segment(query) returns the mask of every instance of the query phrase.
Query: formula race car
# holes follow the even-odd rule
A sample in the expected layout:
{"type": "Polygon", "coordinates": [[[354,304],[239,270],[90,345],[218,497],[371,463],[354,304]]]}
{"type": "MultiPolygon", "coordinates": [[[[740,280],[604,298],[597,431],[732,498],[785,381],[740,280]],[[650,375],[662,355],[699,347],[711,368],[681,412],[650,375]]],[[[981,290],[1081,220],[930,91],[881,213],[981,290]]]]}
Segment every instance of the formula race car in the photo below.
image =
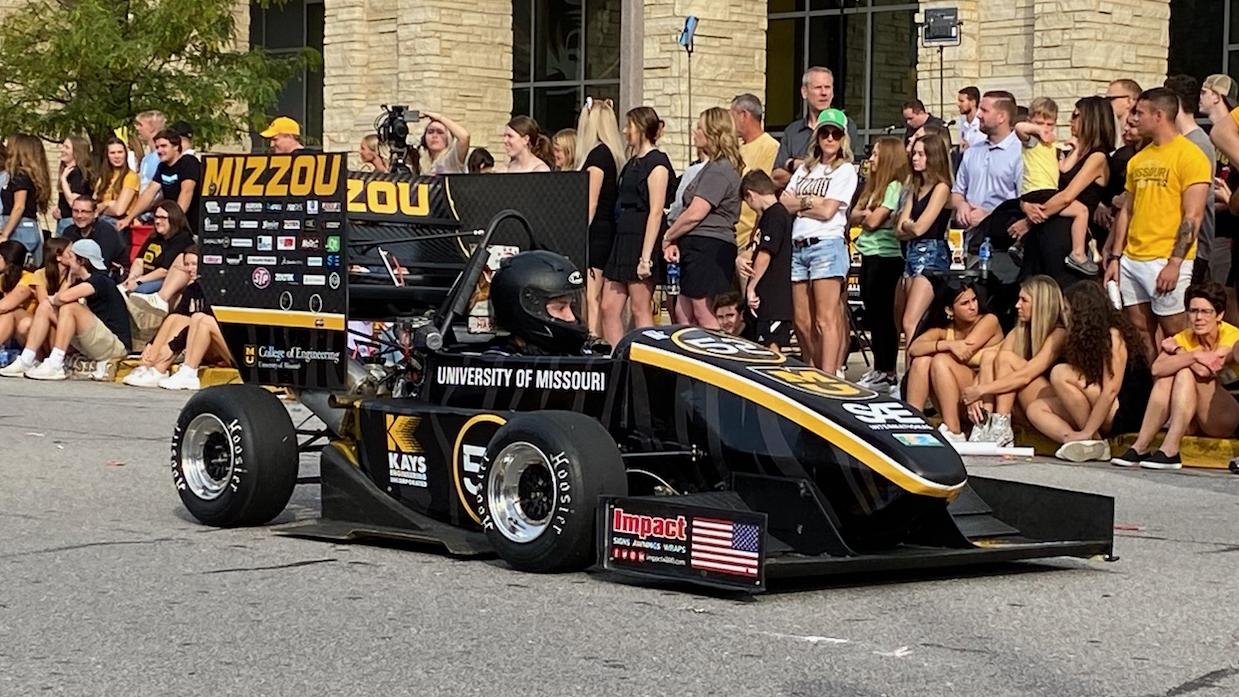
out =
{"type": "MultiPolygon", "coordinates": [[[[1114,501],[1107,497],[967,475],[961,459],[916,409],[741,338],[685,325],[632,330],[614,347],[586,345],[577,301],[583,289],[581,275],[568,259],[548,251],[525,251],[506,258],[492,275],[496,231],[505,226],[533,250],[539,237],[516,212],[505,212],[480,232],[462,233],[461,271],[434,308],[391,318],[388,359],[367,365],[291,329],[259,335],[238,325],[225,332],[238,364],[268,377],[296,367],[302,383],[322,384],[324,372],[339,366],[344,378],[330,389],[279,380],[326,425],[303,444],[279,398],[253,384],[210,387],[189,399],[178,420],[172,447],[172,468],[179,497],[198,521],[215,526],[262,525],[281,513],[298,481],[300,452],[320,448],[321,519],[281,526],[286,534],[333,540],[384,538],[439,545],[454,556],[497,555],[516,569],[540,573],[577,570],[596,564],[617,572],[759,592],[771,578],[953,566],[1059,556],[1112,558],[1114,501]],[[465,330],[471,310],[487,292],[497,326],[480,334],[465,330]]],[[[237,299],[236,291],[211,296],[237,299]]]]}

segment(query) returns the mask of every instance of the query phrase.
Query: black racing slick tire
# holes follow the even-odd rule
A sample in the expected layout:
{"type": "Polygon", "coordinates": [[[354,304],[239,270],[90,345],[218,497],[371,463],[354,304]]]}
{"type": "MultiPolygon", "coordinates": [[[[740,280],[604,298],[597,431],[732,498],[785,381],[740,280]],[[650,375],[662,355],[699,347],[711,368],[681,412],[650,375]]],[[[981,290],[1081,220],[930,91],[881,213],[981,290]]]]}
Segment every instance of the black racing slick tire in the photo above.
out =
{"type": "Polygon", "coordinates": [[[610,433],[595,419],[572,412],[548,411],[516,415],[496,432],[486,450],[479,476],[483,484],[478,502],[487,536],[500,558],[518,570],[547,573],[581,570],[591,565],[594,559],[596,512],[599,495],[626,496],[627,484],[623,461],[610,433]]]}
{"type": "Polygon", "coordinates": [[[264,525],[281,513],[290,499],[297,480],[299,461],[296,433],[289,414],[276,396],[255,385],[224,385],[208,388],[194,395],[180,411],[172,443],[171,464],[175,486],[184,505],[195,518],[205,524],[218,527],[264,525]]]}

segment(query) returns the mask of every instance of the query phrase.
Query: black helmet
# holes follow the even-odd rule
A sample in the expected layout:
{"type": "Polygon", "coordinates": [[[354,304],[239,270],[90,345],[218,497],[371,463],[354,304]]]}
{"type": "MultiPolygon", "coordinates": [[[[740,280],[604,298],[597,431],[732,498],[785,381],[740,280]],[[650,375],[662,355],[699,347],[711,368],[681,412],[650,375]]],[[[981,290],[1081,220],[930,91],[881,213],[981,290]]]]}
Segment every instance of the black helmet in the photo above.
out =
{"type": "Polygon", "coordinates": [[[584,288],[582,274],[568,259],[551,251],[528,251],[504,259],[493,277],[490,294],[494,317],[498,326],[531,344],[551,353],[576,353],[581,350],[588,335],[588,330],[581,318],[580,301],[584,288]],[[566,298],[571,308],[574,321],[570,322],[551,315],[548,310],[548,304],[553,298],[566,298]]]}

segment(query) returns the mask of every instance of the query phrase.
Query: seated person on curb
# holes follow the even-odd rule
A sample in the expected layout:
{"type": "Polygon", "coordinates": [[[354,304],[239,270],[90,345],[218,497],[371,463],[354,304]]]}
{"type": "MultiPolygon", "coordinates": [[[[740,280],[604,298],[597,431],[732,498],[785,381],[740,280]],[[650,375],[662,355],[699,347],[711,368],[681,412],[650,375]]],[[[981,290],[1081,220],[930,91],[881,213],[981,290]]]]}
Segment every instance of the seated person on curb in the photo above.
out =
{"type": "Polygon", "coordinates": [[[748,261],[746,255],[740,255],[737,268],[743,279],[748,316],[753,320],[748,335],[756,342],[776,351],[781,347],[790,345],[794,313],[792,305],[791,284],[792,233],[795,220],[775,195],[775,186],[769,175],[760,170],[754,170],[744,175],[741,184],[742,199],[760,216],[754,229],[752,262],[748,261]]]}
{"type": "Polygon", "coordinates": [[[171,346],[179,341],[183,343],[193,315],[203,312],[209,312],[203,293],[197,282],[197,259],[196,246],[191,246],[178,259],[158,294],[151,295],[162,298],[174,288],[178,288],[174,297],[175,307],[168,313],[160,312],[148,305],[136,303],[133,294],[128,299],[127,305],[136,326],[142,331],[146,331],[157,322],[158,328],[155,335],[143,350],[140,363],[122,382],[127,385],[143,387],[157,387],[160,380],[169,377],[169,371],[179,352],[171,350],[171,346]]]}
{"type": "Polygon", "coordinates": [[[1015,327],[1004,339],[998,350],[985,353],[981,362],[981,371],[978,383],[963,389],[960,400],[968,407],[969,418],[981,428],[974,428],[969,438],[969,442],[995,442],[1000,448],[1014,445],[1012,418],[1017,406],[1025,409],[1050,386],[1045,376],[1060,356],[1066,333],[1062,313],[1062,294],[1056,282],[1047,275],[1035,275],[1025,280],[1021,285],[1016,307],[1018,320],[1015,327]]]}
{"type": "Polygon", "coordinates": [[[6,240],[0,243],[0,346],[15,336],[24,343],[38,301],[31,283],[34,274],[24,268],[28,252],[23,244],[15,240],[6,240]]]}
{"type": "MultiPolygon", "coordinates": [[[[6,340],[14,335],[18,336],[23,344],[38,353],[46,353],[46,346],[30,344],[28,333],[34,319],[34,314],[39,305],[47,303],[49,296],[69,287],[68,268],[66,253],[69,247],[68,241],[62,238],[51,238],[45,245],[44,266],[31,273],[22,273],[18,281],[18,287],[3,297],[13,300],[25,298],[25,316],[16,318],[8,336],[2,338],[6,340]],[[52,293],[47,292],[50,286],[52,293]]],[[[0,301],[0,308],[7,307],[7,303],[0,301]]],[[[23,377],[18,373],[7,376],[14,377],[23,377]]],[[[0,327],[4,327],[3,320],[0,320],[0,327]]]]}
{"type": "Polygon", "coordinates": [[[512,335],[508,348],[514,352],[532,355],[581,355],[589,335],[579,310],[585,289],[583,276],[568,259],[551,251],[539,250],[523,252],[504,259],[491,281],[490,296],[496,325],[512,335]]]}
{"type": "Polygon", "coordinates": [[[975,384],[984,351],[1001,343],[1003,336],[996,316],[985,312],[971,283],[955,279],[939,281],[934,299],[908,349],[911,364],[908,368],[905,392],[907,402],[917,409],[923,409],[927,397],[932,393],[943,420],[940,430],[947,441],[964,441],[960,415],[960,391],[975,384]]]}
{"type": "Polygon", "coordinates": [[[120,235],[112,225],[99,218],[97,204],[93,198],[86,196],[80,196],[71,203],[72,224],[63,231],[61,236],[71,243],[80,239],[92,239],[97,242],[110,275],[117,280],[123,277],[124,270],[128,257],[127,252],[120,235]]]}
{"type": "Polygon", "coordinates": [[[128,353],[130,338],[129,320],[124,300],[116,286],[107,275],[98,244],[92,240],[79,240],[65,253],[73,285],[53,295],[37,309],[29,333],[27,345],[18,359],[0,372],[7,376],[21,375],[38,380],[64,380],[67,376],[64,366],[65,354],[71,344],[89,360],[101,362],[102,371],[96,369],[94,379],[106,379],[113,359],[124,358],[128,353]],[[52,349],[47,359],[36,365],[36,351],[30,347],[40,347],[54,325],[56,331],[52,349]]]}
{"type": "Polygon", "coordinates": [[[184,361],[175,374],[159,381],[158,387],[171,390],[200,390],[199,368],[204,360],[209,357],[231,366],[231,355],[216,320],[209,310],[194,313],[186,330],[172,341],[170,350],[184,353],[184,361]]]}
{"type": "Polygon", "coordinates": [[[1177,469],[1181,467],[1180,446],[1183,437],[1192,432],[1215,438],[1232,438],[1239,423],[1239,405],[1224,387],[1225,382],[1233,381],[1239,364],[1234,349],[1239,342],[1239,329],[1221,320],[1225,307],[1225,291],[1218,283],[1204,282],[1188,288],[1185,294],[1190,327],[1161,342],[1160,352],[1150,369],[1155,380],[1137,440],[1124,454],[1111,460],[1113,465],[1129,467],[1136,466],[1153,469],[1177,469]],[[1150,452],[1153,439],[1164,425],[1168,431],[1157,452],[1150,452]]]}
{"type": "Polygon", "coordinates": [[[746,336],[750,328],[747,324],[743,312],[743,305],[740,295],[734,292],[728,292],[717,296],[713,301],[713,312],[720,326],[721,331],[734,336],[746,336]]]}
{"type": "Polygon", "coordinates": [[[130,293],[125,299],[136,330],[134,338],[139,342],[138,347],[150,340],[152,332],[156,331],[168,316],[170,308],[177,306],[184,291],[196,283],[198,268],[197,245],[191,244],[179,255],[175,258],[167,272],[158,291],[146,294],[130,293]]]}
{"type": "Polygon", "coordinates": [[[1085,281],[1072,284],[1065,293],[1065,301],[1069,309],[1069,327],[1062,351],[1062,359],[1050,372],[1050,389],[1025,408],[1026,417],[1036,430],[1062,445],[1055,457],[1072,462],[1107,461],[1111,451],[1103,436],[1137,431],[1144,414],[1144,407],[1153,385],[1141,338],[1125,315],[1115,308],[1100,285],[1094,282],[1085,281]]]}
{"type": "Polygon", "coordinates": [[[184,214],[175,202],[164,201],[157,206],[154,216],[154,233],[146,241],[133,261],[127,277],[121,284],[123,290],[143,295],[154,294],[162,287],[164,279],[177,256],[195,242],[184,214]]]}
{"type": "MultiPolygon", "coordinates": [[[[1050,98],[1037,97],[1030,104],[1030,121],[1015,124],[1015,132],[1022,144],[1022,155],[1024,164],[1019,201],[1034,204],[1044,204],[1059,193],[1060,174],[1054,133],[1058,115],[1058,106],[1050,98]]],[[[1089,276],[1096,276],[1099,266],[1089,258],[1087,250],[1089,214],[1083,203],[1074,200],[1056,215],[1071,218],[1071,252],[1064,262],[1069,268],[1089,276]]],[[[1018,242],[1012,245],[1010,252],[1017,259],[1022,257],[1022,245],[1018,242]]]]}

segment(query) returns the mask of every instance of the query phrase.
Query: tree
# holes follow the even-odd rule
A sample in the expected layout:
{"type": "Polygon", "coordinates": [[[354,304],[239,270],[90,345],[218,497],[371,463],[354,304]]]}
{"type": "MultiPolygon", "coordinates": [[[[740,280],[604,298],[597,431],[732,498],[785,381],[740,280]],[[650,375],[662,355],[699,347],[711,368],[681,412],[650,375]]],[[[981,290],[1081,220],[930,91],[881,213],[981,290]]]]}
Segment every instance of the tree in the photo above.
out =
{"type": "Polygon", "coordinates": [[[195,140],[205,143],[234,142],[264,121],[282,86],[297,72],[322,61],[318,53],[309,48],[293,56],[274,58],[261,49],[237,47],[236,0],[29,0],[0,19],[0,134],[27,132],[55,142],[74,132],[89,137],[97,156],[117,128],[131,124],[136,113],[156,108],[168,115],[170,122],[183,119],[194,124],[195,140]]]}

